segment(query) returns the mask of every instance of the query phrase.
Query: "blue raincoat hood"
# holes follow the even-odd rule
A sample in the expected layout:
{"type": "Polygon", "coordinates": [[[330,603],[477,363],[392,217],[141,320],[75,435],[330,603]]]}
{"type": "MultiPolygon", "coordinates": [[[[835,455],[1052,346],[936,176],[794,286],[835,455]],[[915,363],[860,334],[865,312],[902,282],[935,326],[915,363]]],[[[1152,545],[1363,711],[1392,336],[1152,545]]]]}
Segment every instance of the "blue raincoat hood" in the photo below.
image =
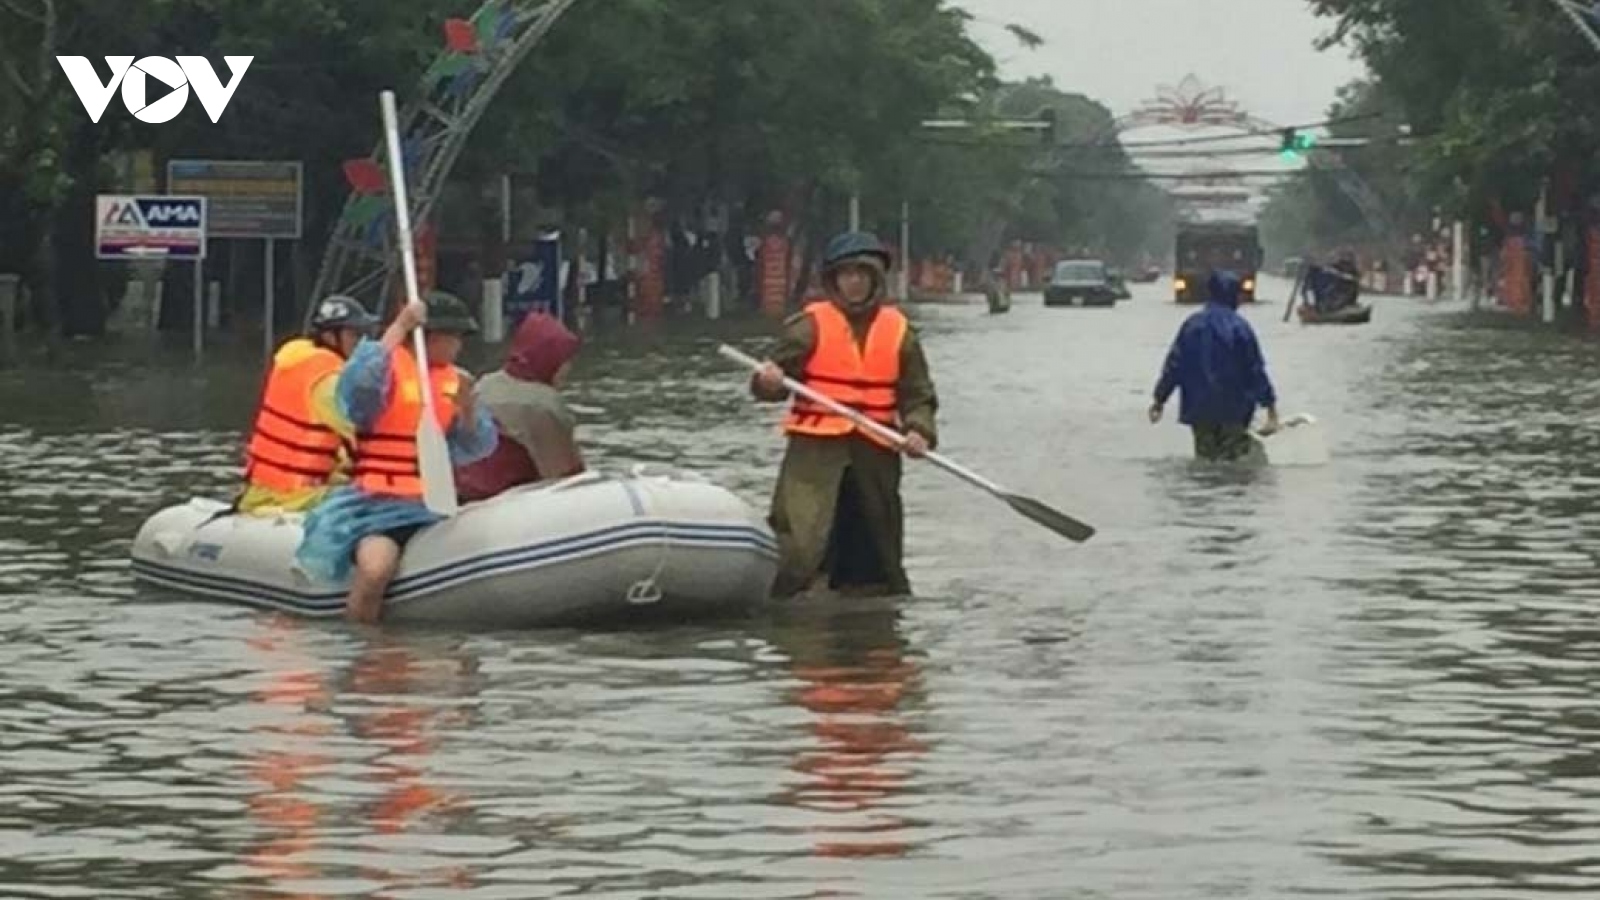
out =
{"type": "Polygon", "coordinates": [[[1208,280],[1208,302],[1220,304],[1235,309],[1239,307],[1241,288],[1240,281],[1237,275],[1231,271],[1221,270],[1214,270],[1208,280]]]}

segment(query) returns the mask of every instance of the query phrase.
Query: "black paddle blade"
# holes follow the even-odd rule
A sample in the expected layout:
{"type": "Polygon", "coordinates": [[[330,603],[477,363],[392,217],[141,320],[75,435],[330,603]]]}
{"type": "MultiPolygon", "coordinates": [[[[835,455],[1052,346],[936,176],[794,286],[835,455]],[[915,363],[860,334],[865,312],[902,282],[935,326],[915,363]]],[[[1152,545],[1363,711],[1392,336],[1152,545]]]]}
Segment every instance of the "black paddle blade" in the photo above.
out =
{"type": "Polygon", "coordinates": [[[1075,542],[1085,542],[1096,533],[1093,527],[1031,498],[1018,495],[1007,494],[1004,500],[1018,513],[1043,526],[1075,542]]]}

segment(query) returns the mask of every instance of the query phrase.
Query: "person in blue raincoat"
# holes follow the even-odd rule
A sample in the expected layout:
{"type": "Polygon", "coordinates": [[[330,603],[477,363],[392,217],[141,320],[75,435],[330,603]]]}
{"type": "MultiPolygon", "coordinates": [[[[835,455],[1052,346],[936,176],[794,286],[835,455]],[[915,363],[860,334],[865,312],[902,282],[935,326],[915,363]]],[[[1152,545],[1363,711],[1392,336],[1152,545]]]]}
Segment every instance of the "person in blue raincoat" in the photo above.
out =
{"type": "Polygon", "coordinates": [[[471,378],[454,365],[467,335],[477,332],[477,324],[460,298],[436,290],[425,301],[406,304],[380,340],[362,339],[337,377],[336,393],[341,415],[356,431],[351,484],[336,489],[307,516],[296,560],[305,572],[332,583],[350,579],[345,611],[350,619],[367,624],[380,619],[384,595],[397,569],[404,546],[417,531],[441,518],[425,506],[416,429],[425,410],[418,362],[407,339],[413,329],[424,325],[433,408],[446,437],[453,465],[468,465],[492,454],[499,436],[489,412],[475,403],[471,378]]]}
{"type": "Polygon", "coordinates": [[[1237,276],[1230,271],[1214,271],[1209,279],[1208,304],[1185,321],[1170,349],[1148,413],[1153,424],[1161,421],[1166,403],[1175,391],[1181,391],[1180,422],[1192,429],[1196,456],[1207,461],[1240,460],[1250,454],[1253,444],[1248,428],[1258,407],[1265,407],[1268,419],[1262,433],[1270,433],[1279,427],[1275,393],[1255,332],[1237,310],[1241,285],[1237,276]]]}

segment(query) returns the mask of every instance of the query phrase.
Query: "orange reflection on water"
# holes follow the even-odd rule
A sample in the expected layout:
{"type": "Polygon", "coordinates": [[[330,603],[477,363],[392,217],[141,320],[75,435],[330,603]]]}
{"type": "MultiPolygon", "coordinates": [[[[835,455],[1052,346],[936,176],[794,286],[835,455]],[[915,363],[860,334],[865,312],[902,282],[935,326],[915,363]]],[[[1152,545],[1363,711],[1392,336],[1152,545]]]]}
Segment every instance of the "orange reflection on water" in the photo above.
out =
{"type": "MultiPolygon", "coordinates": [[[[351,824],[351,810],[307,785],[332,761],[315,748],[333,734],[335,721],[328,714],[340,696],[375,708],[348,717],[350,734],[382,749],[366,770],[382,785],[378,798],[357,814],[372,835],[392,835],[419,828],[433,815],[459,807],[460,798],[427,782],[427,758],[436,749],[438,727],[456,722],[454,714],[422,701],[444,679],[454,678],[472,666],[453,656],[421,662],[411,647],[380,641],[368,645],[355,660],[342,684],[332,686],[301,645],[304,624],[277,616],[263,621],[263,629],[249,644],[263,654],[260,668],[271,675],[265,686],[251,694],[254,703],[275,710],[275,721],[253,729],[262,739],[246,763],[247,775],[257,788],[247,803],[251,816],[269,835],[244,858],[266,886],[256,896],[302,900],[326,900],[323,896],[294,891],[294,882],[340,874],[303,861],[324,830],[351,824]]],[[[474,885],[469,869],[455,865],[405,872],[370,866],[359,868],[359,875],[373,882],[372,898],[397,890],[417,888],[466,888],[474,885]]]]}
{"type": "MultiPolygon", "coordinates": [[[[246,774],[259,788],[248,798],[249,813],[271,836],[244,857],[244,864],[257,872],[268,886],[277,886],[320,874],[311,866],[296,860],[314,846],[314,836],[322,817],[320,807],[299,793],[305,782],[327,764],[328,757],[306,750],[331,731],[328,723],[309,714],[315,709],[327,709],[328,695],[322,676],[299,644],[300,626],[288,618],[274,617],[263,621],[264,631],[248,642],[252,648],[262,653],[263,669],[271,674],[266,684],[251,694],[253,703],[287,714],[288,718],[252,729],[263,738],[259,750],[246,760],[246,774]]],[[[260,896],[287,897],[296,900],[324,900],[320,895],[273,889],[260,892],[260,896]]]]}
{"type": "Polygon", "coordinates": [[[840,858],[884,858],[905,856],[911,847],[903,835],[910,824],[893,808],[913,784],[912,760],[926,752],[927,746],[912,734],[902,714],[905,703],[921,684],[920,668],[904,655],[892,632],[867,648],[847,646],[864,636],[857,630],[843,646],[824,638],[820,647],[809,634],[804,651],[796,653],[791,671],[805,683],[793,693],[793,701],[813,714],[808,729],[818,746],[800,755],[789,767],[804,779],[784,793],[785,802],[826,814],[829,819],[808,829],[818,837],[812,848],[817,856],[840,858]]]}
{"type": "MultiPolygon", "coordinates": [[[[426,823],[431,816],[445,814],[463,807],[461,797],[427,782],[426,762],[437,746],[439,726],[459,724],[459,716],[432,705],[399,703],[405,698],[425,694],[442,679],[453,679],[470,667],[470,662],[446,657],[425,665],[410,647],[398,643],[374,645],[361,655],[351,670],[347,687],[352,693],[392,697],[395,702],[375,711],[354,716],[351,729],[356,736],[384,747],[384,754],[370,765],[385,788],[365,814],[374,834],[391,835],[413,830],[426,823]]],[[[467,888],[475,885],[470,869],[464,866],[445,866],[407,875],[395,871],[364,869],[362,874],[383,884],[386,889],[425,887],[467,888]]]]}

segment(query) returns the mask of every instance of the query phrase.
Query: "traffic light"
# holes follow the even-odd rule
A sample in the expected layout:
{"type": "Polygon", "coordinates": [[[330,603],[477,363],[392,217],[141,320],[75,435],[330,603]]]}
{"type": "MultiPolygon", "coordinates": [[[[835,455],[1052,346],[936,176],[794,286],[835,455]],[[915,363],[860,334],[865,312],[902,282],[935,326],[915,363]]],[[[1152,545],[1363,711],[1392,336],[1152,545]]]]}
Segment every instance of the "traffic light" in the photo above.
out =
{"type": "Polygon", "coordinates": [[[1314,135],[1307,133],[1303,133],[1294,128],[1285,128],[1281,131],[1280,156],[1287,161],[1292,161],[1298,159],[1306,152],[1315,147],[1316,139],[1314,135]]]}

